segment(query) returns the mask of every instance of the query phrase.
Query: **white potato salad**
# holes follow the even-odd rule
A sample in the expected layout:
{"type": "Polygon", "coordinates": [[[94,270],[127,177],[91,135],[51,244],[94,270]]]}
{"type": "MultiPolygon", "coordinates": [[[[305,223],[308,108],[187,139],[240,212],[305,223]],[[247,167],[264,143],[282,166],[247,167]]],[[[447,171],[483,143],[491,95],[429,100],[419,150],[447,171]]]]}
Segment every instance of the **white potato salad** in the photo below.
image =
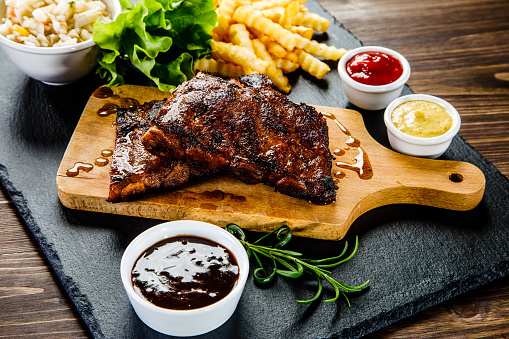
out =
{"type": "Polygon", "coordinates": [[[108,21],[112,20],[103,1],[89,0],[75,0],[71,1],[65,0],[5,0],[6,8],[6,17],[0,20],[0,34],[13,41],[30,46],[41,47],[54,47],[74,45],[92,38],[94,22],[98,19],[108,21]]]}

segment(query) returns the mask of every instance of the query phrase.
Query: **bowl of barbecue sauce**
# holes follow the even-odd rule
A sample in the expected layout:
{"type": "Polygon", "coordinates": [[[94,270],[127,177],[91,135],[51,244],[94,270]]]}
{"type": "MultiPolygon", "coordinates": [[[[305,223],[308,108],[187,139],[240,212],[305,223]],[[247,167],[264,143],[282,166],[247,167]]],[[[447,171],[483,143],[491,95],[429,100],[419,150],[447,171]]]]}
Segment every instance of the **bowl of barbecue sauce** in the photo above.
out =
{"type": "Polygon", "coordinates": [[[133,240],[125,250],[121,263],[121,276],[124,287],[135,312],[144,323],[156,331],[172,336],[194,336],[209,332],[217,328],[227,321],[235,311],[245,285],[249,271],[249,262],[245,249],[235,237],[225,230],[217,226],[199,221],[180,220],[161,224],[148,229],[133,240]]]}
{"type": "Polygon", "coordinates": [[[368,110],[377,110],[384,109],[390,102],[398,97],[401,93],[404,85],[410,77],[411,71],[410,65],[404,56],[397,52],[387,48],[375,46],[365,46],[348,51],[340,60],[338,66],[338,71],[342,81],[344,91],[350,102],[360,108],[368,110]]]}

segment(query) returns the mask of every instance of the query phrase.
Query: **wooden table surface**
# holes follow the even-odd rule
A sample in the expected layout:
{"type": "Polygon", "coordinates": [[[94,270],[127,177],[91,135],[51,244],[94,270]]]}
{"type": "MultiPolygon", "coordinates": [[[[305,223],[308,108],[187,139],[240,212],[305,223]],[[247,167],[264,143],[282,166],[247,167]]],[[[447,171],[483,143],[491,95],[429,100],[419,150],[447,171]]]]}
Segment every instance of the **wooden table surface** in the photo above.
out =
{"type": "MultiPolygon", "coordinates": [[[[500,170],[504,175],[509,176],[509,0],[423,0],[416,2],[404,0],[318,0],[321,4],[366,45],[379,45],[395,49],[407,57],[412,66],[412,74],[408,83],[414,92],[437,95],[452,103],[462,115],[461,136],[500,170]]],[[[86,338],[90,335],[31,234],[2,187],[0,200],[0,338],[25,337],[48,338],[86,338]]],[[[505,338],[509,336],[509,279],[503,279],[424,311],[368,336],[372,338],[444,337],[493,338],[505,338]]]]}

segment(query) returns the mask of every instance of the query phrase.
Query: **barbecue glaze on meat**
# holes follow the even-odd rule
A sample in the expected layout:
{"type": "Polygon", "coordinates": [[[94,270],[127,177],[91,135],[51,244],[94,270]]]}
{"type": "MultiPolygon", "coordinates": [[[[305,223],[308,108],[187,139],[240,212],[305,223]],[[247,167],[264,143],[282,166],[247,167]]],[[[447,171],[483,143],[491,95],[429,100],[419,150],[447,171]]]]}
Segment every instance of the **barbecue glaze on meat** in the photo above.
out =
{"type": "Polygon", "coordinates": [[[150,125],[150,120],[159,110],[163,105],[165,101],[151,101],[132,109],[120,108],[117,114],[116,142],[112,157],[110,176],[110,185],[108,201],[113,202],[132,200],[144,193],[169,188],[178,187],[187,181],[190,176],[190,168],[184,163],[176,159],[161,158],[147,152],[141,141],[142,136],[146,133],[150,125]]]}
{"type": "Polygon", "coordinates": [[[229,81],[200,72],[196,77],[178,87],[151,122],[151,127],[141,140],[148,151],[163,158],[178,159],[184,162],[198,175],[204,175],[229,170],[245,183],[263,183],[273,186],[279,192],[320,204],[327,204],[335,201],[336,188],[331,175],[332,155],[329,149],[328,130],[325,118],[312,107],[305,104],[296,104],[272,88],[270,80],[264,75],[252,75],[229,81]]]}

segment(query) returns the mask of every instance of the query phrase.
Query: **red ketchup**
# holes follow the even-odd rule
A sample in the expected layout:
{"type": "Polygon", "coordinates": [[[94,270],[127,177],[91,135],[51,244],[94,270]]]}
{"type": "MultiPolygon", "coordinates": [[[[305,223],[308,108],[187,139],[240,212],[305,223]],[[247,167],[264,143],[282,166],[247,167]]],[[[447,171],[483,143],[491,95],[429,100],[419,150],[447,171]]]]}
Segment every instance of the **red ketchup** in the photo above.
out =
{"type": "Polygon", "coordinates": [[[351,78],[360,83],[368,85],[384,85],[389,84],[397,80],[403,74],[403,67],[399,60],[388,54],[374,51],[372,52],[364,52],[357,54],[347,62],[346,67],[347,72],[351,78]]]}

